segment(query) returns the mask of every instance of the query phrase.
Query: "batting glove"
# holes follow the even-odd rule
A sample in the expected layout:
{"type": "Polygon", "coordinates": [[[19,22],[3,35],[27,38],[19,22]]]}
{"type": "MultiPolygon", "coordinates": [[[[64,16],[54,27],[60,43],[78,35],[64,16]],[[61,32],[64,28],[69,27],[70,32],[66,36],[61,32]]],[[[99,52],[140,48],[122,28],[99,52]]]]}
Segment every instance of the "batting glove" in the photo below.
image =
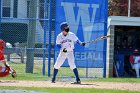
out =
{"type": "Polygon", "coordinates": [[[84,42],[82,42],[81,45],[84,46],[87,44],[84,42]]]}
{"type": "Polygon", "coordinates": [[[65,54],[67,52],[66,48],[64,48],[63,51],[65,54]]]}

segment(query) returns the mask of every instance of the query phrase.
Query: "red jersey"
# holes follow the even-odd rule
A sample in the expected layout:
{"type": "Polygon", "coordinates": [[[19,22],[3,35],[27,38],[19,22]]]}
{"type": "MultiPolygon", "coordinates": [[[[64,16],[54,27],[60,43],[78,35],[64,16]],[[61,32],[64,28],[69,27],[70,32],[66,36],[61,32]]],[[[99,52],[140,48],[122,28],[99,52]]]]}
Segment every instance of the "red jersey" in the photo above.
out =
{"type": "MultiPolygon", "coordinates": [[[[137,57],[135,55],[131,55],[129,59],[129,60],[133,65],[135,61],[134,58],[135,57],[137,57]]],[[[140,59],[138,62],[140,63],[140,59]]],[[[137,56],[139,56],[138,54],[137,56]]]]}
{"type": "Polygon", "coordinates": [[[0,61],[4,61],[5,60],[4,55],[4,53],[1,49],[0,52],[0,61]]]}

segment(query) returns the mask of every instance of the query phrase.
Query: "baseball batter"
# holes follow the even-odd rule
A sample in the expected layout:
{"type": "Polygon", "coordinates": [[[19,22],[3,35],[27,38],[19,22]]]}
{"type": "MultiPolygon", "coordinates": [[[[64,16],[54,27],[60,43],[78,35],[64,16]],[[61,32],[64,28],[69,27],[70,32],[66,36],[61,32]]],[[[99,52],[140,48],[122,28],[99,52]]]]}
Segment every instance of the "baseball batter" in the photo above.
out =
{"type": "Polygon", "coordinates": [[[67,22],[62,22],[60,26],[60,27],[62,31],[60,34],[59,33],[56,39],[56,44],[59,49],[60,47],[60,52],[57,58],[56,62],[54,66],[54,72],[52,80],[52,83],[55,83],[56,76],[58,72],[58,70],[62,65],[67,58],[68,60],[68,64],[69,62],[70,67],[73,71],[75,75],[76,79],[76,82],[73,83],[78,84],[82,83],[81,82],[78,74],[78,71],[75,64],[73,51],[74,49],[74,45],[75,43],[79,43],[80,45],[85,46],[85,43],[80,41],[77,36],[73,33],[69,31],[69,24],[68,26],[67,22]]]}

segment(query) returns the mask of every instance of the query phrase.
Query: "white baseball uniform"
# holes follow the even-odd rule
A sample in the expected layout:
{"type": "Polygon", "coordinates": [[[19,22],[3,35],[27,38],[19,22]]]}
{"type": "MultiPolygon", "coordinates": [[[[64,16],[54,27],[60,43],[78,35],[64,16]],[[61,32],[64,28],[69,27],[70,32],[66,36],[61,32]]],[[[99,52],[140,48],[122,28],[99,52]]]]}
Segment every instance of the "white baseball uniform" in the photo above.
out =
{"type": "Polygon", "coordinates": [[[133,68],[135,69],[137,77],[138,79],[140,77],[139,73],[140,67],[140,61],[139,63],[140,59],[140,56],[135,56],[134,59],[134,63],[133,68]]]}
{"type": "Polygon", "coordinates": [[[68,33],[65,37],[62,32],[57,36],[56,43],[57,45],[61,45],[60,53],[59,54],[57,58],[56,62],[54,66],[55,69],[59,69],[62,65],[67,57],[68,61],[69,64],[71,69],[75,69],[76,67],[74,59],[74,55],[73,52],[74,48],[74,44],[78,42],[81,43],[81,42],[75,34],[71,32],[68,32],[68,33]],[[65,54],[63,51],[63,50],[65,47],[67,51],[65,54]]]}
{"type": "Polygon", "coordinates": [[[6,68],[7,67],[4,67],[0,66],[0,72],[4,72],[6,68]]]}

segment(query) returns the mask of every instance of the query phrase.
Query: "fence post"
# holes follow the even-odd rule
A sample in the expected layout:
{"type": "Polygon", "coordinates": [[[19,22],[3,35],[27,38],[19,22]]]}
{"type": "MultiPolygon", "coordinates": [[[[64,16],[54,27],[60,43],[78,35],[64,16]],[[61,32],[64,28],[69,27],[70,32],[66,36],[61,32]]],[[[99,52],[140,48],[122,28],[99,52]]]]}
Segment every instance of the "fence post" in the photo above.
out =
{"type": "Polygon", "coordinates": [[[21,63],[24,63],[24,53],[25,53],[24,49],[20,49],[21,57],[21,63]]]}
{"type": "MultiPolygon", "coordinates": [[[[36,20],[32,20],[34,19],[30,20],[29,21],[29,28],[28,32],[27,45],[27,49],[28,49],[29,48],[34,48],[35,40],[36,26],[36,20]]],[[[33,73],[34,59],[34,53],[31,49],[30,51],[27,50],[27,57],[26,68],[26,73],[33,73]]],[[[37,0],[31,0],[29,15],[30,18],[36,18],[36,14],[37,0]]]]}
{"type": "Polygon", "coordinates": [[[52,33],[51,35],[52,31],[52,0],[50,0],[50,7],[49,11],[50,9],[49,16],[49,38],[48,51],[48,77],[50,77],[50,74],[51,70],[50,72],[51,66],[51,37],[52,33]]]}
{"type": "Polygon", "coordinates": [[[0,0],[0,39],[1,37],[1,33],[2,35],[1,29],[2,31],[1,26],[2,24],[1,21],[2,16],[1,18],[2,13],[1,8],[2,8],[2,4],[1,1],[3,0],[0,0]]]}
{"type": "MultiPolygon", "coordinates": [[[[103,77],[106,78],[106,67],[107,57],[106,59],[107,55],[107,40],[104,41],[103,54],[103,77]]],[[[104,29],[105,33],[104,31],[104,36],[106,36],[108,31],[107,22],[108,24],[108,11],[107,13],[108,7],[108,1],[105,0],[105,5],[106,5],[105,9],[106,7],[105,11],[106,9],[105,17],[106,19],[104,25],[105,23],[104,29]]]]}
{"type": "Polygon", "coordinates": [[[128,0],[128,17],[132,16],[131,15],[131,0],[128,0]]]}
{"type": "Polygon", "coordinates": [[[106,54],[107,50],[106,52],[107,46],[106,47],[107,43],[107,40],[105,40],[104,43],[103,56],[103,65],[104,63],[103,68],[103,77],[106,78],[106,56],[107,52],[106,54]]]}
{"type": "Polygon", "coordinates": [[[47,5],[47,0],[45,0],[44,5],[44,41],[43,45],[44,43],[43,50],[43,63],[42,70],[42,74],[45,75],[45,70],[46,64],[45,60],[46,62],[46,38],[47,24],[47,9],[48,3],[47,5]]]}

